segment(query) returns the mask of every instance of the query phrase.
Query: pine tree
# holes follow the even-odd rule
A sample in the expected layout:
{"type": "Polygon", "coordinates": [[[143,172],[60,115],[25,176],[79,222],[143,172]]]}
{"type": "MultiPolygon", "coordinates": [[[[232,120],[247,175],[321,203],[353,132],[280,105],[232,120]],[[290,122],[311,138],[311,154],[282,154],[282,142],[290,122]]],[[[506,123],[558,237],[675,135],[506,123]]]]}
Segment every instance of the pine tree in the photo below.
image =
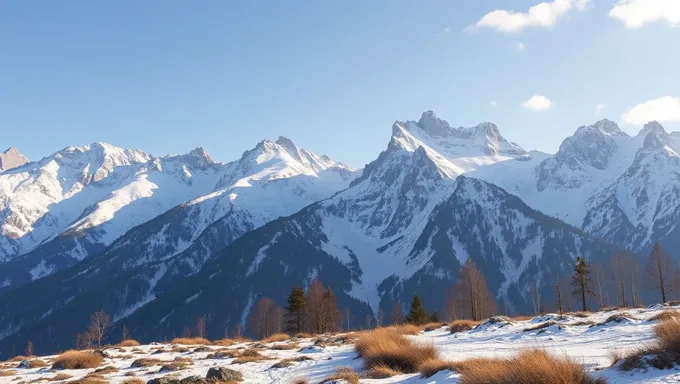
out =
{"type": "Polygon", "coordinates": [[[409,313],[406,318],[407,322],[412,324],[421,325],[426,324],[429,320],[429,314],[427,310],[423,306],[420,297],[416,295],[413,299],[409,313]]]}
{"type": "Polygon", "coordinates": [[[572,277],[572,285],[574,288],[573,295],[581,297],[583,312],[587,311],[586,295],[594,295],[592,288],[592,280],[590,277],[590,266],[582,256],[577,256],[574,268],[574,274],[572,277]]]}
{"type": "Polygon", "coordinates": [[[303,331],[303,325],[304,313],[307,302],[304,290],[300,287],[293,287],[288,297],[288,305],[285,309],[289,312],[286,315],[286,322],[284,331],[288,333],[295,334],[303,331]]]}

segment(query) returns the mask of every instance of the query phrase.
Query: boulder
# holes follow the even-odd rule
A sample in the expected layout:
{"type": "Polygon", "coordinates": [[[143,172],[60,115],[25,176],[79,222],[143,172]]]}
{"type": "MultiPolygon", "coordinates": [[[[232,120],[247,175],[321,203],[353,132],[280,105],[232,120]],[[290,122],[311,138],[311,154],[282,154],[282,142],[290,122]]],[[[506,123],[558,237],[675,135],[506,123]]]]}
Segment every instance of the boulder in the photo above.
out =
{"type": "Polygon", "coordinates": [[[214,367],[210,368],[205,378],[209,380],[224,381],[243,381],[243,375],[238,371],[222,367],[214,367]]]}

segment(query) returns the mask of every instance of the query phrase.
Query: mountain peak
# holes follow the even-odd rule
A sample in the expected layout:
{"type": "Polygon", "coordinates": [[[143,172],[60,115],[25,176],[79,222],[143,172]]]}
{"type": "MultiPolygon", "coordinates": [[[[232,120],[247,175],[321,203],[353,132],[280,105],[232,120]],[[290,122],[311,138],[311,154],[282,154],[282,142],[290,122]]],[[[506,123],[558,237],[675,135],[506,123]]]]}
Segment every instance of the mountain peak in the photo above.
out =
{"type": "Polygon", "coordinates": [[[11,147],[6,150],[0,154],[0,172],[19,167],[27,163],[28,163],[28,159],[24,156],[14,147],[11,147]]]}
{"type": "Polygon", "coordinates": [[[667,133],[662,125],[657,121],[651,121],[649,122],[643,126],[642,130],[638,133],[638,136],[645,136],[649,134],[650,133],[654,133],[663,135],[667,135],[667,133]]]}
{"type": "Polygon", "coordinates": [[[431,135],[436,136],[442,136],[446,135],[451,128],[448,123],[444,120],[438,118],[433,111],[429,110],[423,113],[420,119],[417,124],[426,132],[431,135]]]}
{"type": "Polygon", "coordinates": [[[285,150],[294,154],[299,150],[299,148],[292,140],[288,138],[283,136],[279,136],[275,143],[284,148],[285,150]]]}
{"type": "Polygon", "coordinates": [[[575,136],[587,136],[595,132],[606,135],[611,136],[629,136],[620,129],[616,123],[610,120],[606,119],[602,119],[589,126],[583,126],[579,127],[575,133],[575,136]]]}

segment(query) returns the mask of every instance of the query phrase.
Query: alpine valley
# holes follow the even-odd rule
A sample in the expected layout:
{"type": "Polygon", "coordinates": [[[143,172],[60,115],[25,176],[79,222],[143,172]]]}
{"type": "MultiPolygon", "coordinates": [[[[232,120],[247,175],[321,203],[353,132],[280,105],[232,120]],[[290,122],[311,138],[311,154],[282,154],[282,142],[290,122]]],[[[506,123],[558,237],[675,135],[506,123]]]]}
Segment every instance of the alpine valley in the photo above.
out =
{"type": "Polygon", "coordinates": [[[443,308],[447,290],[456,282],[463,263],[471,257],[485,276],[500,306],[513,314],[530,311],[532,289],[549,296],[556,281],[571,273],[576,255],[603,262],[617,251],[645,255],[656,241],[672,252],[680,247],[680,133],[667,133],[659,123],[649,122],[635,137],[625,133],[612,121],[604,120],[582,127],[564,141],[555,155],[526,150],[504,138],[496,126],[487,122],[471,128],[454,128],[427,110],[418,121],[395,122],[387,148],[360,171],[298,147],[290,140],[263,141],[231,163],[217,163],[200,147],[185,155],[158,157],[101,143],[65,149],[31,163],[13,148],[0,156],[0,356],[10,356],[13,348],[32,340],[40,354],[67,348],[88,323],[88,315],[101,309],[112,315],[116,327],[126,326],[139,341],[163,340],[180,334],[200,316],[205,316],[208,337],[220,337],[226,330],[245,323],[255,302],[266,295],[282,305],[292,285],[307,286],[315,277],[333,288],[340,307],[351,309],[353,322],[359,324],[398,303],[405,307],[415,293],[421,296],[426,307],[443,308]]]}

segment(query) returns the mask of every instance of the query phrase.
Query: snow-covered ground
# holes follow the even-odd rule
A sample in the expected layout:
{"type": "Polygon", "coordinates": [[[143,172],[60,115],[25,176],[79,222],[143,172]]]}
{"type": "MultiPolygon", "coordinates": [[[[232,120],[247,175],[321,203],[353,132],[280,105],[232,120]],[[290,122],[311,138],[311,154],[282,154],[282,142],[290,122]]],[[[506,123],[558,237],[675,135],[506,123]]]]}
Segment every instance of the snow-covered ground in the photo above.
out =
{"type": "MultiPolygon", "coordinates": [[[[626,310],[633,320],[605,323],[610,316],[625,312],[620,310],[595,313],[585,316],[567,316],[559,320],[557,315],[549,314],[511,323],[484,324],[470,331],[452,334],[444,327],[412,337],[415,342],[434,343],[443,359],[457,361],[477,357],[508,357],[525,348],[543,348],[557,355],[567,355],[610,383],[676,383],[680,381],[680,369],[663,371],[652,369],[645,371],[622,372],[610,367],[612,353],[631,351],[654,340],[652,332],[655,322],[648,320],[665,308],[657,306],[644,309],[626,310]],[[547,322],[556,323],[539,330],[527,330],[547,322]]],[[[320,336],[322,343],[318,343],[318,338],[300,339],[264,344],[257,342],[244,342],[227,346],[183,346],[157,343],[136,347],[111,347],[105,351],[110,355],[100,367],[113,366],[119,371],[103,375],[110,383],[119,383],[136,378],[145,382],[151,379],[164,376],[184,377],[195,376],[205,377],[210,367],[224,367],[241,372],[245,383],[292,383],[295,379],[306,378],[311,383],[317,383],[341,367],[350,367],[361,374],[363,362],[358,358],[350,341],[345,343],[336,335],[320,336]],[[134,360],[148,358],[170,361],[180,358],[193,360],[192,364],[181,371],[159,373],[160,365],[138,368],[131,367],[134,360]],[[207,356],[218,351],[236,352],[254,348],[270,359],[236,365],[233,358],[217,358],[207,356]],[[272,368],[280,360],[302,356],[310,358],[283,368],[272,368]]],[[[0,377],[0,382],[33,382],[54,377],[58,374],[69,374],[74,380],[90,374],[95,369],[52,371],[50,367],[29,369],[16,368],[19,362],[0,363],[0,370],[14,371],[15,375],[0,377]]],[[[401,375],[386,379],[362,379],[361,383],[460,383],[460,375],[446,370],[428,378],[423,378],[418,374],[401,375]]],[[[50,364],[55,355],[38,358],[50,364]]]]}

